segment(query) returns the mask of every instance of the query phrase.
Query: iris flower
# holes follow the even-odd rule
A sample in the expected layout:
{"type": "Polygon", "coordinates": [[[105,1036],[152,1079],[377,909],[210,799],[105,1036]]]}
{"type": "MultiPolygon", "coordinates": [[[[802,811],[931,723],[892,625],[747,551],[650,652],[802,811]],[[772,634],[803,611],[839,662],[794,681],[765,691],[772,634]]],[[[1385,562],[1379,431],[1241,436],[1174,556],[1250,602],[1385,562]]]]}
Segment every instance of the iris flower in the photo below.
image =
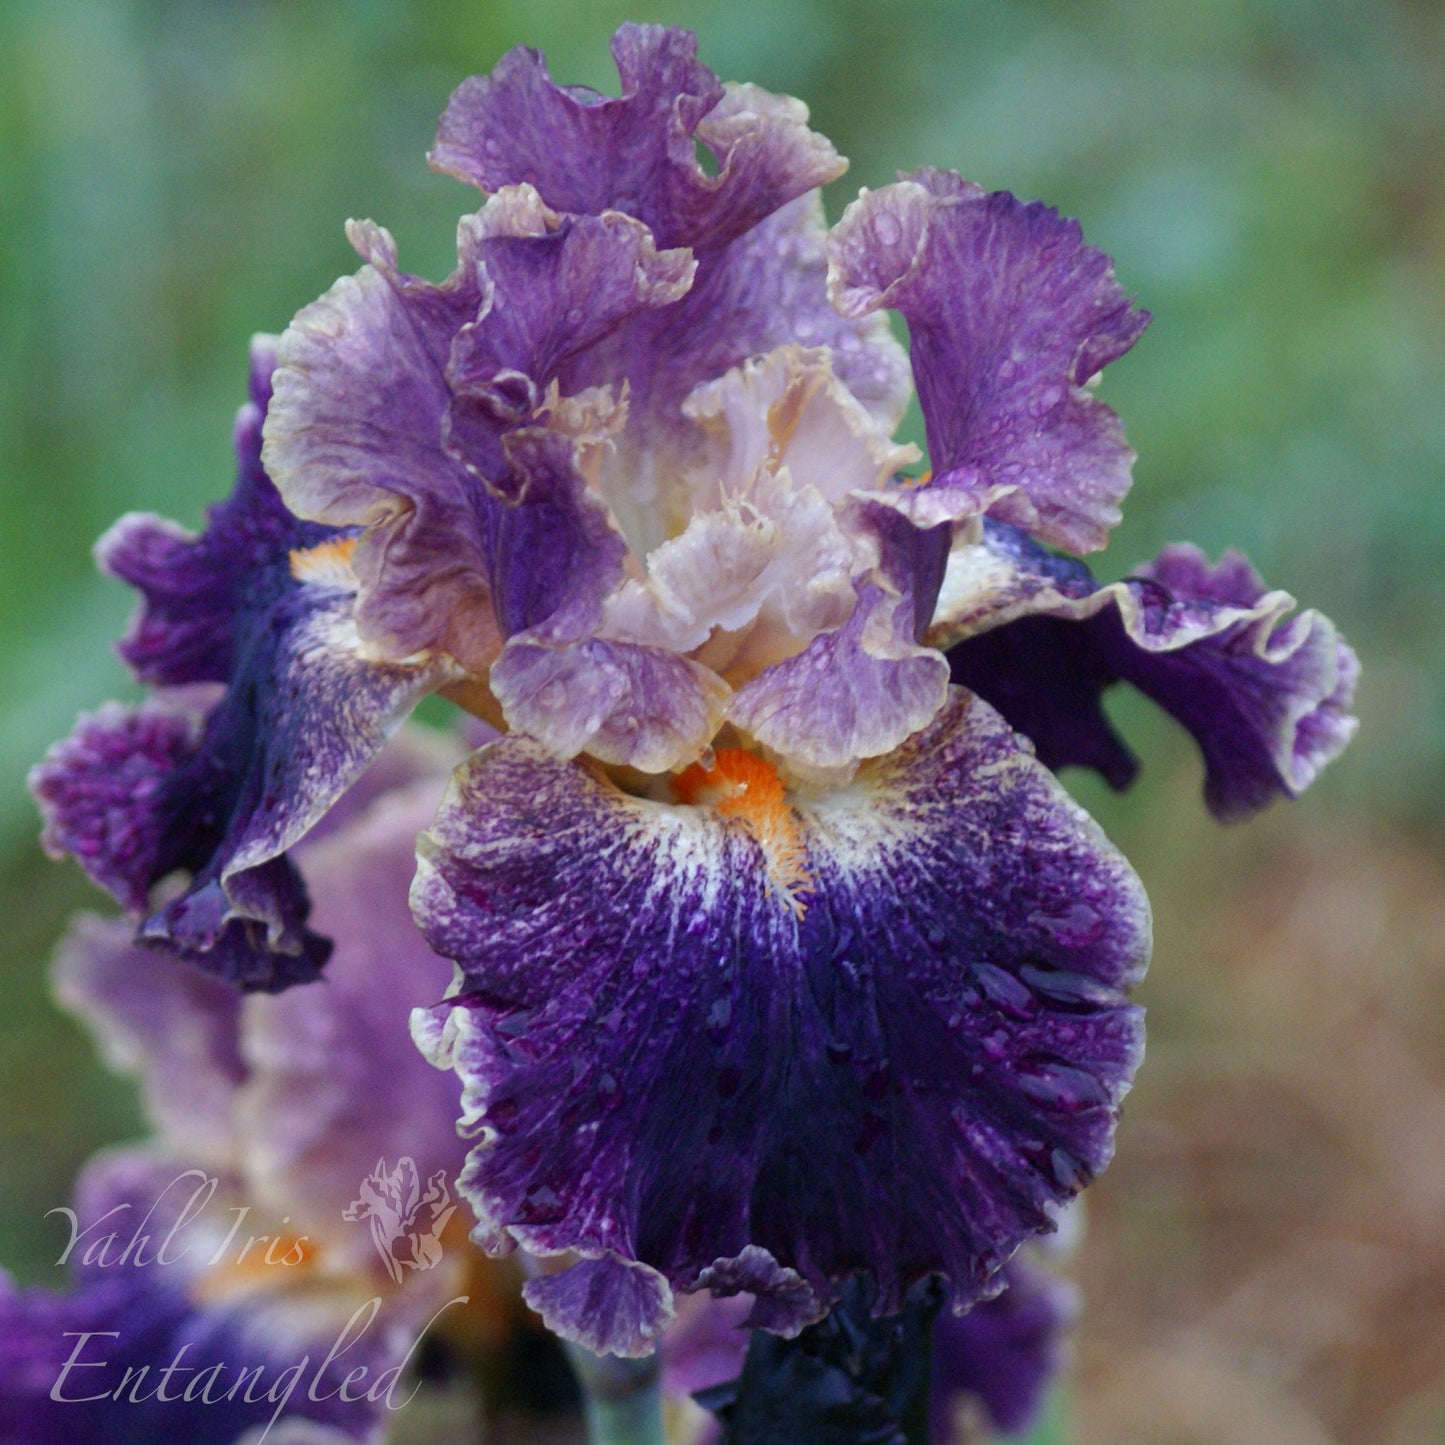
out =
{"type": "MultiPolygon", "coordinates": [[[[409,1001],[441,992],[449,970],[413,928],[407,903],[414,839],[458,750],[416,728],[396,739],[361,785],[299,849],[317,899],[317,918],[337,943],[324,978],[276,997],[245,997],[223,982],[134,944],[124,920],[78,916],[59,949],[53,974],[58,999],[89,1028],[112,1065],[138,1078],[152,1137],[99,1153],[84,1168],[58,1234],[69,1290],[18,1289],[0,1274],[0,1418],[23,1445],[280,1440],[326,1442],[387,1438],[392,1418],[439,1373],[474,1381],[525,1361],[519,1271],[498,1269],[469,1246],[451,1187],[466,1150],[455,1134],[458,1081],[429,1067],[406,1034],[409,1001]]],[[[1011,1260],[1006,1293],[939,1327],[934,1346],[935,1439],[947,1440],[949,1412],[963,1401],[1011,1431],[1027,1424],[1056,1371],[1071,1308],[1068,1287],[1038,1264],[1011,1260]]],[[[718,1437],[717,1422],[688,1396],[733,1381],[745,1367],[747,1299],[694,1299],[663,1341],[671,1443],[701,1445],[718,1437]]]]}
{"type": "Polygon", "coordinates": [[[152,518],[125,518],[101,545],[101,563],[143,592],[124,654],[158,698],[86,719],[36,772],[51,848],[70,852],[141,917],[140,934],[247,988],[284,988],[325,962],[291,849],[334,804],[418,697],[439,690],[500,730],[457,770],[421,843],[411,906],[425,940],[457,966],[450,997],[413,1017],[419,1047],[463,1081],[464,1192],[484,1248],[545,1260],[527,1296],[556,1332],[599,1353],[646,1354],[673,1318],[677,1292],[752,1295],[751,1325],[791,1336],[820,1319],[860,1275],[880,1316],[936,1275],[960,1312],[1000,1288],[1004,1263],[1108,1163],[1118,1108],[1142,1053],[1141,1013],[1126,998],[1150,954],[1150,912],[1138,878],[1054,776],[1076,763],[1124,786],[1136,765],[1099,708],[1105,689],[1127,681],[1171,712],[1199,741],[1209,807],[1228,818],[1301,791],[1349,738],[1356,659],[1327,620],[1266,587],[1243,558],[1172,547],[1116,584],[1098,584],[1078,556],[1103,547],[1129,485],[1133,453],[1094,384],[1148,322],[1072,220],[936,170],[858,196],[828,231],[818,192],[846,166],[796,100],[716,80],[684,31],[625,25],[614,38],[620,96],[555,85],[538,53],[520,48],[453,94],[430,163],[484,193],[458,226],[457,268],[439,285],[401,271],[392,237],[370,221],[348,227],[364,264],[255,350],[238,490],[196,538],[152,518]],[[893,435],[914,389],[926,424],[929,463],[893,435]],[[894,341],[888,310],[908,322],[909,354],[894,341]]]}
{"type": "Polygon", "coordinates": [[[454,1132],[457,1082],[429,1068],[410,1044],[405,1019],[409,1000],[444,986],[447,970],[412,927],[406,902],[414,840],[455,752],[419,732],[394,743],[380,766],[302,849],[321,921],[337,944],[325,978],[278,996],[246,996],[184,962],[135,945],[125,921],[85,915],[75,921],[58,954],[54,979],[59,998],[88,1025],[113,1064],[138,1076],[152,1137],[95,1155],[83,1169],[71,1203],[55,1222],[69,1290],[17,1289],[0,1275],[0,1411],[9,1439],[35,1445],[170,1441],[183,1445],[241,1439],[371,1440],[414,1391],[419,1341],[429,1325],[483,1306],[460,1215],[448,1216],[445,1201],[464,1152],[454,1132]],[[432,1205],[389,1233],[384,1257],[363,1214],[372,1177],[390,1173],[422,1203],[433,1183],[432,1205]]]}

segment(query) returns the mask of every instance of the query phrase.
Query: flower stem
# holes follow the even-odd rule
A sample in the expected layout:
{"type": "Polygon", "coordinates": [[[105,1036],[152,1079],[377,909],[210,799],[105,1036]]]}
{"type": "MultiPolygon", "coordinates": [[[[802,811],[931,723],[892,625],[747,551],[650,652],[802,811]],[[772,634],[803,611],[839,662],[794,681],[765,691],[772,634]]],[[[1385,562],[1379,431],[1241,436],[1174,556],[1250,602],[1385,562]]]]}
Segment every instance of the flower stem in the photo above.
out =
{"type": "Polygon", "coordinates": [[[577,1346],[567,1346],[568,1357],[582,1389],[590,1445],[664,1445],[658,1356],[636,1359],[595,1355],[577,1346]]]}

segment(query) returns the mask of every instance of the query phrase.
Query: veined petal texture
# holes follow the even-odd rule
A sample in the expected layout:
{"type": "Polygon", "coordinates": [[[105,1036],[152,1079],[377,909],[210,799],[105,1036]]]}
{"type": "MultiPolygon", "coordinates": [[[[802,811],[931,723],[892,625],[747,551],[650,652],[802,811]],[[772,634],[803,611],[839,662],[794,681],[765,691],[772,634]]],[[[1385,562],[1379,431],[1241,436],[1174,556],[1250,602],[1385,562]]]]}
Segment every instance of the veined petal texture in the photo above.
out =
{"type": "MultiPolygon", "coordinates": [[[[772,1327],[795,1330],[824,1310],[850,1275],[865,1271],[877,1281],[879,1311],[896,1311],[912,1283],[934,1271],[948,1276],[960,1301],[980,1297],[1020,1240],[1051,1227],[1047,1209],[1076,1192],[1110,1157],[1115,1112],[1141,1050],[1140,1014],[1122,996],[1142,971],[1150,944],[1147,902],[1127,865],[988,706],[959,689],[932,726],[844,786],[774,800],[779,816],[746,820],[721,808],[631,798],[587,764],[559,762],[523,738],[499,739],[461,769],[423,848],[412,904],[428,940],[460,967],[455,999],[414,1020],[422,1047],[464,1079],[464,1126],[476,1141],[463,1181],[487,1246],[611,1259],[632,1278],[639,1263],[673,1288],[776,1293],[789,1309],[772,1327]]],[[[612,1338],[611,1350],[650,1348],[650,1340],[612,1338]]]]}

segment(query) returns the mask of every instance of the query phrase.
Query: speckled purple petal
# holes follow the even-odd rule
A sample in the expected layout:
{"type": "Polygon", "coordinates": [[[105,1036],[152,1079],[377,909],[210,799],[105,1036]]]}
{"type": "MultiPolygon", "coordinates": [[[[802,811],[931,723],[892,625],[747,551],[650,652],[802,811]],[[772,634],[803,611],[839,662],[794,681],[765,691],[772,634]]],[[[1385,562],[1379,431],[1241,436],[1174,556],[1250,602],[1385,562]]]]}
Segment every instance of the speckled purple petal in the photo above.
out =
{"type": "Polygon", "coordinates": [[[353,783],[416,701],[456,675],[445,659],[386,666],[368,659],[354,626],[355,580],[348,565],[351,538],[287,513],[260,464],[259,449],[272,352],[269,338],[258,338],[252,353],[251,398],[237,422],[238,480],[230,500],[210,510],[207,530],[195,538],[155,518],[127,517],[99,544],[102,566],[139,587],[143,603],[122,650],[147,682],[189,685],[132,710],[111,706],[80,720],[72,737],[53,746],[29,780],[46,824],[42,842],[53,855],[72,853],[91,876],[134,912],[153,907],[152,888],[177,869],[192,875],[188,889],[165,902],[142,926],[142,936],[247,989],[279,989],[315,976],[330,946],[305,926],[309,907],[304,885],[285,854],[353,783]]]}
{"type": "Polygon", "coordinates": [[[511,639],[491,674],[491,685],[511,728],[540,740],[556,758],[571,758],[584,751],[601,760],[657,773],[692,762],[713,739],[725,716],[729,689],[711,671],[695,662],[664,649],[543,629],[511,639]]]}
{"type": "Polygon", "coordinates": [[[304,884],[291,862],[279,854],[240,876],[240,896],[233,900],[218,877],[229,860],[214,829],[224,817],[235,783],[236,756],[209,751],[205,739],[213,726],[224,727],[230,716],[224,705],[211,714],[176,713],[160,703],[130,709],[112,705],[80,720],[72,736],[54,745],[30,774],[30,786],[44,818],[42,842],[52,857],[74,856],[95,881],[134,911],[145,911],[154,885],[179,868],[194,872],[191,886],[141,925],[141,936],[243,988],[279,989],[314,978],[329,954],[330,944],[305,926],[310,907],[304,884]]]}
{"type": "Polygon", "coordinates": [[[935,486],[974,497],[976,509],[1022,525],[1046,541],[1080,552],[1102,547],[1129,484],[1133,457],[1116,416],[1085,388],[1092,377],[1131,346],[1150,318],[1134,308],[1115,281],[1108,256],[1083,244],[1078,225],[1039,203],[1024,204],[1005,192],[990,194],[950,173],[922,171],[897,184],[859,196],[830,236],[830,292],[844,316],[861,316],[885,306],[899,310],[909,323],[913,372],[926,425],[935,486]]]}
{"type": "Polygon", "coordinates": [[[585,561],[608,576],[622,543],[601,541],[579,478],[565,518],[556,511],[555,487],[542,499],[528,460],[509,447],[515,428],[531,422],[548,386],[575,351],[594,347],[632,313],[674,301],[689,285],[693,267],[685,252],[657,252],[646,229],[625,217],[560,217],[541,206],[533,193],[513,191],[461,225],[458,270],[440,287],[397,272],[393,242],[378,227],[353,227],[353,239],[372,264],[299,313],[282,340],[264,454],[286,501],[300,513],[336,524],[365,526],[353,562],[360,585],[358,624],[369,645],[397,661],[427,650],[453,657],[473,674],[484,675],[506,634],[541,618],[517,618],[510,597],[523,570],[534,594],[566,599],[565,578],[585,561]]]}
{"type": "Polygon", "coordinates": [[[635,1259],[686,1291],[757,1245],[827,1304],[846,1277],[863,1270],[877,1279],[879,1310],[896,1310],[912,1282],[935,1270],[951,1277],[959,1298],[977,1298],[1020,1239],[1051,1228],[1047,1208],[1077,1191],[1110,1157],[1115,1110],[1140,1053],[1140,1020],[1120,991],[1138,977],[1148,951],[1148,906],[1130,869],[987,706],[959,691],[932,726],[844,787],[791,798],[810,876],[802,918],[784,892],[769,886],[769,861],[755,835],[709,808],[675,806],[627,796],[586,765],[559,763],[526,739],[508,736],[482,749],[458,775],[422,848],[412,907],[433,946],[462,966],[456,1000],[413,1020],[423,1050],[464,1079],[463,1128],[478,1140],[462,1180],[488,1246],[635,1259]]]}
{"type": "Polygon", "coordinates": [[[282,339],[262,456],[282,495],[297,513],[341,525],[366,527],[352,560],[363,594],[361,626],[372,645],[399,659],[433,645],[472,669],[484,668],[499,644],[483,560],[467,543],[475,528],[478,502],[464,470],[441,449],[441,429],[450,401],[444,375],[453,335],[477,315],[482,295],[475,275],[459,269],[443,287],[431,287],[395,271],[390,237],[370,231],[352,236],[373,264],[336,282],[330,291],[299,313],[282,339]]]}
{"type": "Polygon", "coordinates": [[[689,31],[626,23],[611,42],[621,81],[621,97],[608,98],[582,88],[556,86],[540,53],[520,46],[506,55],[489,76],[471,77],[455,91],[441,120],[430,164],[488,192],[522,182],[533,185],[555,210],[594,215],[612,209],[643,220],[665,246],[686,246],[700,252],[722,247],[791,200],[837,177],[846,166],[825,138],[806,129],[807,110],[801,103],[747,86],[725,88],[696,58],[697,40],[689,31]],[[718,165],[710,178],[696,160],[695,141],[707,145],[718,165]]]}
{"type": "Polygon", "coordinates": [[[488,512],[480,537],[487,549],[489,571],[494,580],[494,607],[507,636],[553,634],[599,619],[604,596],[623,579],[626,548],[600,501],[589,490],[578,468],[578,444],[574,438],[541,428],[526,428],[508,435],[502,447],[507,460],[507,479],[499,485],[508,503],[488,512]]]}
{"type": "Polygon", "coordinates": [[[825,234],[821,198],[815,193],[790,203],[717,254],[702,256],[692,290],[673,306],[642,316],[589,353],[581,354],[562,379],[566,390],[627,382],[630,424],[616,441],[617,455],[611,475],[604,473],[603,488],[625,532],[641,554],[660,541],[656,514],[666,506],[668,481],[701,458],[701,435],[682,410],[693,390],[751,359],[790,344],[829,349],[833,372],[889,433],[898,424],[911,394],[906,354],[892,337],[883,315],[843,318],[827,300],[825,234]]]}
{"type": "Polygon", "coordinates": [[[946,662],[936,650],[915,644],[912,599],[890,596],[870,581],[859,588],[859,600],[849,621],[834,631],[818,635],[799,655],[769,667],[735,693],[728,710],[729,720],[795,766],[819,770],[840,768],[889,752],[928,723],[944,704],[948,682],[946,662]]]}
{"type": "Polygon", "coordinates": [[[559,1272],[533,1278],[524,1285],[523,1297],[554,1333],[595,1353],[637,1357],[652,1353],[660,1336],[675,1316],[671,1291],[662,1276],[648,1267],[609,1253],[580,1261],[559,1272]]]}
{"type": "Polygon", "coordinates": [[[1312,611],[1289,617],[1295,601],[1282,591],[1269,591],[1242,555],[1230,552],[1215,567],[1195,548],[1175,545],[1125,581],[1100,588],[1080,564],[1049,556],[1013,528],[991,526],[979,546],[955,554],[930,640],[948,649],[953,678],[983,695],[1036,744],[1040,758],[1052,768],[1078,764],[1096,769],[1116,788],[1128,785],[1138,765],[1099,707],[1103,691],[1126,680],[1166,709],[1194,735],[1205,761],[1205,801],[1220,818],[1242,817],[1278,797],[1296,797],[1346,744],[1357,726],[1350,709],[1359,661],[1328,620],[1312,611]]]}
{"type": "Polygon", "coordinates": [[[134,913],[147,909],[152,883],[164,873],[163,855],[168,848],[171,818],[162,803],[172,778],[196,756],[204,730],[204,712],[153,703],[131,709],[109,702],[92,715],[82,715],[70,737],[53,745],[28,780],[43,817],[42,846],[51,858],[73,857],[93,880],[134,913]]]}
{"type": "Polygon", "coordinates": [[[530,188],[498,194],[474,222],[463,220],[462,263],[477,268],[487,298],[477,319],[460,328],[452,341],[446,376],[452,396],[441,432],[446,449],[470,473],[499,486],[508,473],[497,447],[506,428],[528,420],[541,406],[546,385],[565,371],[568,360],[590,350],[639,312],[677,302],[691,286],[697,265],[686,250],[657,251],[650,232],[638,222],[613,212],[601,217],[559,215],[542,206],[530,188]]]}
{"type": "MultiPolygon", "coordinates": [[[[549,619],[538,609],[521,621],[503,595],[521,575],[532,593],[560,611],[575,602],[584,579],[595,607],[615,584],[613,548],[570,528],[604,500],[639,559],[664,539],[680,477],[702,440],[682,406],[693,390],[749,358],[792,342],[828,347],[836,375],[873,414],[892,426],[907,400],[906,361],[881,316],[845,320],[827,302],[819,185],[842,168],[831,147],[806,129],[803,108],[750,87],[723,88],[695,59],[696,40],[677,31],[625,26],[614,43],[625,95],[615,102],[553,85],[538,54],[520,49],[458,91],[444,118],[434,162],[493,193],[485,209],[461,223],[458,270],[439,288],[397,272],[392,239],[370,223],[352,227],[352,240],[372,265],[302,312],[284,338],[264,457],[289,504],[303,516],[366,529],[355,554],[360,632],[381,655],[400,660],[430,648],[483,676],[507,637],[549,619]],[[580,397],[608,398],[614,418],[587,466],[590,495],[573,500],[570,515],[504,520],[503,501],[525,513],[530,487],[511,467],[516,428],[567,427],[557,417],[580,397]],[[696,165],[694,137],[715,148],[723,169],[711,179],[696,165]]],[[[568,642],[591,634],[574,616],[567,623],[568,642]]],[[[533,666],[536,644],[556,647],[557,630],[528,642],[533,666]]],[[[633,750],[603,741],[608,758],[633,750]]]]}
{"type": "Polygon", "coordinates": [[[763,1329],[791,1337],[820,1317],[824,1310],[813,1290],[796,1270],[781,1266],[768,1251],[756,1245],[749,1245],[736,1256],[720,1260],[699,1274],[695,1289],[708,1291],[718,1303],[740,1295],[750,1299],[750,1309],[740,1322],[744,1328],[763,1329]]]}
{"type": "Polygon", "coordinates": [[[73,853],[93,877],[132,909],[144,909],[152,887],[177,869],[192,874],[187,890],[164,904],[142,924],[141,937],[185,956],[246,989],[277,989],[315,976],[330,946],[305,926],[309,907],[303,883],[286,854],[359,775],[415,702],[450,676],[445,666],[393,667],[364,660],[350,616],[351,593],[321,585],[284,585],[270,608],[251,618],[236,677],[209,714],[175,710],[161,701],[132,709],[110,708],[81,721],[72,737],[56,745],[32,772],[31,783],[46,822],[44,841],[53,854],[73,853]]]}
{"type": "Polygon", "coordinates": [[[994,1429],[1009,1438],[1025,1434],[1036,1422],[1050,1390],[1063,1368],[1069,1337],[1078,1312],[1078,1290],[1027,1257],[1026,1249],[1004,1266],[1005,1289],[997,1296],[980,1302],[960,1317],[945,1308],[934,1324],[930,1399],[931,1437],[938,1445],[946,1445],[956,1437],[951,1427],[954,1413],[972,1399],[981,1402],[994,1429]]]}

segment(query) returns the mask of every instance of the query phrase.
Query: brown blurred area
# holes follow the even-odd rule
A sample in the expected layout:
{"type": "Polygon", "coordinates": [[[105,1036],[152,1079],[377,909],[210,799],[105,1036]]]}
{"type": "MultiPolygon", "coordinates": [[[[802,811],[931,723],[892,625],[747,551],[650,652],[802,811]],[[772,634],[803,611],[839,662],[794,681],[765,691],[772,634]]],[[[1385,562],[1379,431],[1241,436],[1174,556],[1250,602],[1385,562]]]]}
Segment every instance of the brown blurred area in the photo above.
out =
{"type": "Polygon", "coordinates": [[[1075,1403],[1077,1436],[1091,1445],[1420,1445],[1445,1438],[1445,865],[1434,843],[1333,815],[1313,834],[1282,814],[1251,828],[1194,838],[1193,863],[1151,883],[1159,932],[1153,974],[1143,993],[1154,1029],[1137,1086],[1126,1102],[1116,1161],[1089,1197],[1089,1230],[1079,1269],[1087,1303],[1079,1340],[1075,1403]]]}

